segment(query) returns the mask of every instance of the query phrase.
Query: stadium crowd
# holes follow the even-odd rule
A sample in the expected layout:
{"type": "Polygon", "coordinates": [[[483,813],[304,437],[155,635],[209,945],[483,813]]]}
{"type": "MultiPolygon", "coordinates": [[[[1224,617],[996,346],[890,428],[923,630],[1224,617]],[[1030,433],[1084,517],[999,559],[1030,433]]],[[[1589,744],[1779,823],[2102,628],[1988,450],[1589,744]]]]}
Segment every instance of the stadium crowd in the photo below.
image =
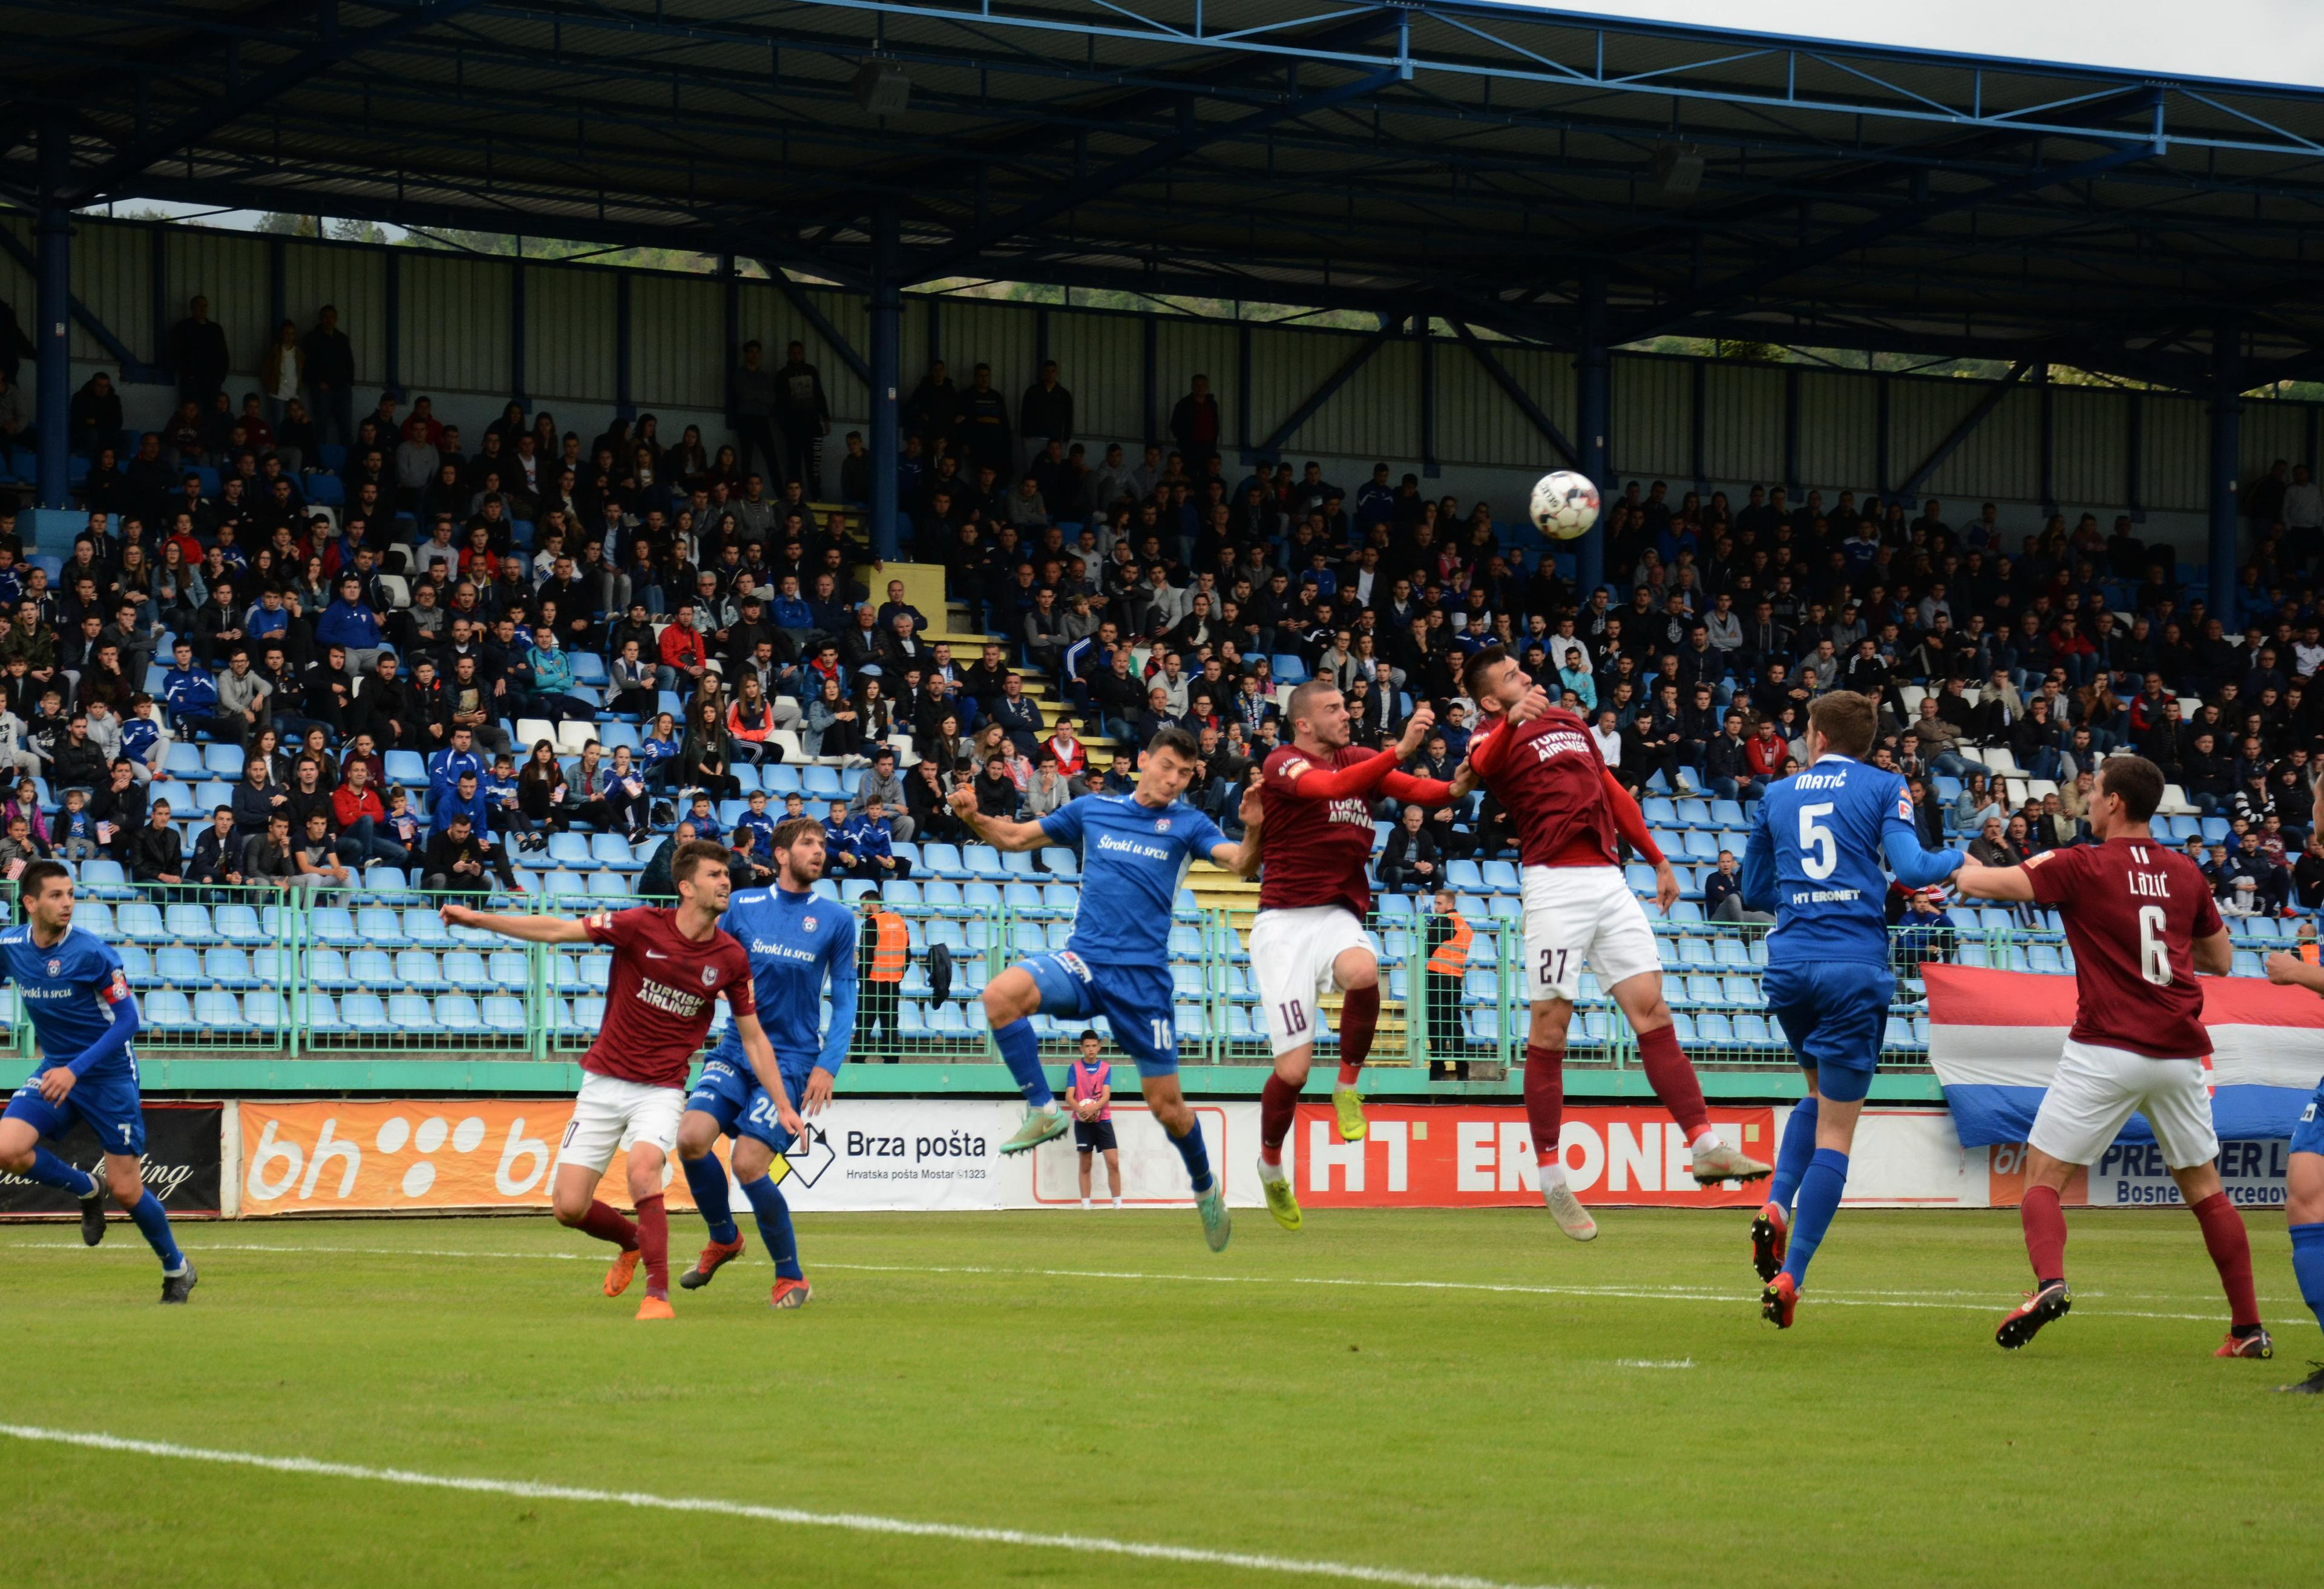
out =
{"type": "MultiPolygon", "coordinates": [[[[1190,798],[1231,825],[1242,783],[1283,738],[1281,689],[1314,676],[1347,691],[1359,744],[1388,744],[1421,700],[1440,725],[1413,771],[1449,778],[1476,719],[1458,681],[1464,655],[1499,643],[1589,722],[1607,762],[1643,793],[1748,804],[1799,758],[1808,702],[1832,688],[1874,696],[1882,714],[1875,759],[1908,775],[1924,835],[1997,862],[2080,840],[2096,760],[2134,748],[2171,779],[2222,902],[2248,912],[2324,903],[2324,846],[2304,832],[2310,764],[2324,731],[2324,647],[2310,583],[2324,545],[2324,503],[2307,472],[2279,461],[2247,490],[2250,544],[2232,612],[2212,613],[2127,517],[2004,523],[1997,508],[1753,485],[1740,500],[1633,480],[1605,505],[1607,587],[1583,593],[1537,532],[1378,465],[1351,492],[1314,464],[1229,465],[1215,398],[1197,376],[1160,438],[1129,445],[1084,438],[1055,362],[1011,404],[980,364],[963,387],[936,362],[908,397],[899,485],[913,550],[1001,641],[957,655],[896,579],[869,591],[859,514],[822,505],[830,406],[804,347],[741,350],[732,440],[640,414],[587,436],[517,401],[475,435],[439,418],[427,395],[352,411],[354,354],[329,309],[310,329],[281,326],[254,391],[229,390],[227,341],[198,298],[171,336],[180,406],[160,431],[128,432],[109,376],[94,374],[70,404],[87,523],[62,560],[26,557],[10,511],[0,521],[0,756],[19,776],[0,859],[112,855],[142,883],[260,878],[320,888],[367,861],[410,865],[435,887],[513,886],[511,859],[567,830],[729,836],[754,869],[783,808],[760,791],[738,812],[738,767],[815,758],[863,770],[827,816],[844,875],[901,876],[896,843],[966,837],[944,797],[962,783],[991,814],[1034,817],[1093,787],[1128,788],[1130,748],[1169,723],[1194,732],[1204,753],[1190,798]],[[235,746],[244,776],[214,812],[148,810],[147,791],[177,743],[235,746]]],[[[1474,800],[1458,811],[1383,810],[1382,883],[1432,890],[1449,861],[1506,852],[1499,812],[1474,800]]],[[[837,458],[836,498],[858,507],[870,496],[870,454],[853,432],[837,458]]],[[[20,403],[0,405],[11,448],[28,444],[20,403]]],[[[1722,860],[1705,903],[1729,907],[1722,860]]]]}

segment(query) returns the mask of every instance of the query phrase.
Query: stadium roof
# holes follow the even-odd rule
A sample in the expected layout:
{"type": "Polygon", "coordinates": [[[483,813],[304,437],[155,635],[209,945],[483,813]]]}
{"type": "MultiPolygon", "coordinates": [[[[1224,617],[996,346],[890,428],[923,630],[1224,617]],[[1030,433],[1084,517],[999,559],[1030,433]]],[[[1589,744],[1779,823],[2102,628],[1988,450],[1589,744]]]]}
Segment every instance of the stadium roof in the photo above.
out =
{"type": "Polygon", "coordinates": [[[42,131],[69,117],[74,204],[138,196],[738,254],[855,285],[873,273],[873,214],[898,209],[900,273],[911,280],[976,276],[1439,315],[1561,346],[1677,333],[2075,364],[2179,386],[2203,386],[2219,326],[2245,334],[2249,383],[2306,374],[2323,348],[2324,91],[1765,35],[1457,0],[1379,5],[1295,0],[257,0],[257,4],[0,0],[14,103],[0,116],[0,191],[37,204],[42,131]],[[909,79],[908,108],[882,117],[859,106],[856,80],[871,59],[909,79]]]}

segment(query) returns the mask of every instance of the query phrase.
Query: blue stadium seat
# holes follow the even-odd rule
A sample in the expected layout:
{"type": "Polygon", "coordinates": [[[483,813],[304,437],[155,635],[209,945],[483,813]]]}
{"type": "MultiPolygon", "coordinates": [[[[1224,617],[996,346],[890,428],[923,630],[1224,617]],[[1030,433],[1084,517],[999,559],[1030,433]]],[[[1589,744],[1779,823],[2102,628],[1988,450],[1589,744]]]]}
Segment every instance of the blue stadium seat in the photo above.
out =
{"type": "Polygon", "coordinates": [[[327,906],[315,909],[309,916],[309,929],[314,941],[338,948],[355,948],[363,947],[367,941],[364,934],[357,930],[352,912],[344,907],[327,906]]]}
{"type": "Polygon", "coordinates": [[[497,994],[484,997],[480,1014],[485,1030],[498,1033],[522,1034],[528,1030],[527,1012],[522,1000],[511,995],[497,994]]]}
{"type": "Polygon", "coordinates": [[[230,784],[243,778],[244,771],[244,757],[242,746],[231,743],[215,742],[204,745],[201,749],[202,764],[217,781],[230,784]]]}
{"type": "Polygon", "coordinates": [[[177,940],[187,944],[208,945],[222,941],[212,924],[208,908],[198,904],[180,903],[168,906],[165,914],[168,932],[177,940]]]}
{"type": "Polygon", "coordinates": [[[586,892],[592,899],[602,903],[621,906],[632,903],[629,882],[620,875],[607,871],[596,871],[588,874],[586,892]]]}
{"type": "Polygon", "coordinates": [[[163,766],[164,771],[174,778],[193,781],[200,781],[206,773],[207,766],[201,747],[184,740],[173,740],[166,753],[163,766]]]}
{"type": "Polygon", "coordinates": [[[142,1018],[143,1026],[169,1033],[182,1033],[194,1030],[196,1024],[192,1010],[186,995],[176,988],[158,988],[144,999],[142,1018]]]}
{"type": "Polygon", "coordinates": [[[345,1032],[346,1027],[337,1002],[327,993],[314,991],[303,996],[304,1022],[310,1032],[337,1036],[345,1032]]]}
{"type": "Polygon", "coordinates": [[[355,927],[363,942],[383,948],[398,948],[405,947],[409,941],[404,934],[400,914],[392,909],[374,906],[362,909],[355,913],[355,927]]]}
{"type": "Polygon", "coordinates": [[[495,985],[512,990],[525,988],[529,980],[528,953],[521,949],[501,949],[493,951],[487,956],[487,975],[495,985]]]}
{"type": "Polygon", "coordinates": [[[244,1018],[249,1027],[263,1032],[276,1032],[286,1024],[282,998],[274,989],[267,988],[245,993],[243,1000],[244,1018]]]}
{"type": "Polygon", "coordinates": [[[479,1033],[484,1030],[483,1019],[475,999],[464,993],[445,993],[434,1001],[435,1022],[438,1029],[447,1033],[479,1033]]]}
{"type": "Polygon", "coordinates": [[[431,951],[413,949],[398,952],[394,960],[394,985],[422,993],[432,993],[447,989],[450,985],[441,974],[436,956],[431,951]]]}
{"type": "Polygon", "coordinates": [[[352,951],[347,957],[347,972],[358,987],[378,991],[390,990],[398,985],[393,959],[389,950],[373,948],[362,948],[352,951]]]}
{"type": "Polygon", "coordinates": [[[948,843],[932,842],[923,845],[923,854],[928,872],[936,877],[965,882],[972,875],[963,859],[959,847],[948,843]]]}
{"type": "Polygon", "coordinates": [[[355,990],[363,984],[349,971],[346,956],[340,950],[318,947],[307,952],[307,979],[316,987],[334,993],[355,990]]]}
{"type": "Polygon", "coordinates": [[[387,998],[385,1016],[388,1025],[395,1031],[416,1034],[433,1032],[436,1027],[433,1003],[427,996],[413,994],[392,994],[387,998]]]}
{"type": "Polygon", "coordinates": [[[1070,882],[1078,880],[1081,869],[1078,858],[1071,849],[1059,846],[1045,846],[1037,853],[1044,868],[1059,880],[1070,882]]]}
{"type": "Polygon", "coordinates": [[[150,902],[142,900],[123,903],[117,918],[118,930],[128,941],[152,946],[172,942],[174,936],[165,923],[161,910],[150,902]]]}
{"type": "Polygon", "coordinates": [[[231,1034],[245,1031],[249,1027],[239,1002],[233,993],[216,991],[207,991],[195,993],[192,1002],[193,1023],[202,1030],[231,1034]]]}
{"type": "Polygon", "coordinates": [[[588,855],[594,864],[607,870],[623,873],[642,872],[645,864],[636,858],[629,845],[618,836],[610,832],[600,832],[591,836],[588,855]]]}
{"type": "Polygon", "coordinates": [[[964,866],[972,877],[996,882],[1006,880],[1008,873],[1001,862],[1001,853],[991,845],[971,844],[964,849],[964,866]]]}
{"type": "Polygon", "coordinates": [[[264,985],[253,969],[245,952],[240,948],[221,947],[210,949],[202,956],[201,975],[214,984],[230,991],[251,991],[264,985]]]}
{"type": "Polygon", "coordinates": [[[549,835],[547,852],[549,858],[563,868],[584,873],[596,870],[599,864],[592,855],[589,842],[581,835],[571,831],[549,835]]]}

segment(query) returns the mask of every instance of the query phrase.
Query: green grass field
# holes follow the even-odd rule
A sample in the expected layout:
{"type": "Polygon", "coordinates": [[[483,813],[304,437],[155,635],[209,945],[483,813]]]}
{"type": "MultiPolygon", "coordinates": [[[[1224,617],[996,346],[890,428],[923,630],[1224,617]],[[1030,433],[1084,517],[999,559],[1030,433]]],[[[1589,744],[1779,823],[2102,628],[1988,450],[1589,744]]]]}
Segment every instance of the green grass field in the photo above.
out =
{"type": "MultiPolygon", "coordinates": [[[[757,1250],[653,1327],[598,1294],[604,1249],[541,1220],[281,1223],[190,1229],[204,1280],[189,1309],[158,1308],[156,1267],[126,1227],[93,1253],[59,1225],[6,1231],[5,1425],[415,1472],[1346,1564],[1390,1581],[1739,1589],[1803,1584],[2287,1584],[2311,1572],[2324,1401],[2273,1394],[2324,1349],[2292,1289],[2280,1215],[2252,1221],[2262,1298],[2280,1344],[2273,1363],[2212,1361],[2226,1314],[2194,1225],[2183,1213],[2084,1214],[2072,1220],[2077,1309],[2020,1355],[1997,1351],[1990,1329],[2026,1281],[2014,1215],[1843,1214],[1823,1251],[1797,1329],[1782,1335],[1758,1321],[1742,1214],[1613,1212],[1594,1246],[1567,1244],[1538,1212],[1315,1214],[1297,1238],[1242,1210],[1233,1247],[1211,1256],[1190,1213],[816,1216],[800,1223],[816,1301],[798,1314],[765,1308],[769,1266],[757,1250]]],[[[0,1434],[12,1583],[40,1584],[980,1584],[1229,1585],[1331,1582],[1293,1568],[1136,1557],[506,1492],[475,1492],[42,1442],[0,1434]]],[[[674,1242],[688,1263],[701,1226],[680,1215],[674,1242]]]]}

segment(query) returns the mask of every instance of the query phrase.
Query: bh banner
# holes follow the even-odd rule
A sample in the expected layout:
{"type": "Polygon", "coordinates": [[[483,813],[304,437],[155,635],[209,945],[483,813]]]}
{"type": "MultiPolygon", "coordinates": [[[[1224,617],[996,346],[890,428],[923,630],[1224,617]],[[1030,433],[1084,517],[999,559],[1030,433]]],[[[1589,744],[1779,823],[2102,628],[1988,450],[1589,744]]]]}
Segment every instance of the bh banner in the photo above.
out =
{"type": "MultiPolygon", "coordinates": [[[[148,1102],[142,1105],[148,1145],[141,1166],[143,1180],[171,1216],[216,1215],[221,1212],[223,1105],[218,1103],[148,1102]]],[[[79,1205],[67,1194],[0,1170],[0,1216],[72,1214],[79,1205]]],[[[52,1146],[68,1162],[102,1177],[103,1150],[88,1126],[78,1123],[52,1146]]]]}
{"type": "MultiPolygon", "coordinates": [[[[240,1213],[245,1216],[294,1214],[527,1209],[548,1206],[558,1147],[573,1109],[567,1100],[453,1099],[387,1102],[243,1103],[239,1105],[240,1213]]],[[[985,1210],[1079,1204],[1078,1163],[1071,1135],[1028,1155],[1004,1159],[997,1151],[1022,1118],[1020,1104],[967,1100],[842,1099],[810,1122],[809,1137],[777,1163],[788,1201],[799,1210],[985,1210]]],[[[1125,1201],[1151,1206],[1190,1204],[1191,1195],[1179,1155],[1142,1107],[1117,1105],[1113,1113],[1125,1201]]],[[[1231,1200],[1245,1207],[1262,1201],[1255,1172],[1256,1105],[1197,1104],[1213,1168],[1225,1175],[1231,1200]]],[[[618,1158],[600,1185],[598,1196],[620,1207],[630,1204],[625,1170],[618,1158]]],[[[665,1173],[665,1194],[673,1209],[692,1207],[691,1195],[673,1157],[665,1173]]],[[[1107,1168],[1094,1165],[1096,1195],[1109,1196],[1107,1168]]]]}
{"type": "MultiPolygon", "coordinates": [[[[1340,1141],[1329,1107],[1302,1105],[1284,1158],[1303,1204],[1312,1207],[1456,1207],[1538,1205],[1539,1181],[1528,1121],[1522,1106],[1399,1106],[1368,1103],[1369,1138],[1354,1144],[1340,1141]]],[[[1585,1204],[1686,1206],[1757,1206],[1764,1191],[1736,1185],[1698,1187],[1683,1133],[1659,1107],[1566,1106],[1559,1142],[1570,1186],[1585,1204]]],[[[1759,1107],[1715,1107],[1711,1122],[1723,1136],[1761,1159],[1773,1159],[1774,1110],[1759,1107]]]]}
{"type": "MultiPolygon", "coordinates": [[[[1923,968],[1931,1011],[1931,1058],[1964,1147],[1997,1146],[2024,1141],[2076,1014],[2077,984],[2072,977],[1931,964],[1923,968]]],[[[2217,1132],[2224,1142],[2287,1140],[2324,1073],[2324,1002],[2306,991],[2245,977],[2204,977],[2202,1021],[2215,1045],[2210,1065],[2217,1132]]],[[[2152,1130],[2143,1116],[2133,1115],[2117,1144],[2153,1143],[2152,1130]]]]}

